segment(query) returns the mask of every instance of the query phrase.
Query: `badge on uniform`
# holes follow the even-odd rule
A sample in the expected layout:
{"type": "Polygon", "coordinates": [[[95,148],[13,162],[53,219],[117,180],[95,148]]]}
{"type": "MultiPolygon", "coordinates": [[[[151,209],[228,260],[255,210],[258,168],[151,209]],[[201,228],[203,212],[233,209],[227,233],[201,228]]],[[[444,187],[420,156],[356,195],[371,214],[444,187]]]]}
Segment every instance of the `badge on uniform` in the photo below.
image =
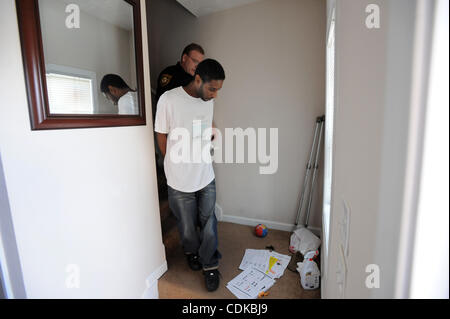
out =
{"type": "Polygon", "coordinates": [[[161,86],[163,87],[169,84],[171,80],[172,76],[173,75],[167,74],[163,74],[160,81],[161,86]]]}

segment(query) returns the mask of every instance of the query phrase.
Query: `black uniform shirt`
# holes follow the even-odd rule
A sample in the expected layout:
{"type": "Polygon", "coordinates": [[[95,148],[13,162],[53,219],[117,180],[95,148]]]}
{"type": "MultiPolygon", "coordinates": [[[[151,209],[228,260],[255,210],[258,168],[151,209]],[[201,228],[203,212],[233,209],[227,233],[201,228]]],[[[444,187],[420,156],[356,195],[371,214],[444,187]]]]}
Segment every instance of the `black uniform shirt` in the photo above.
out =
{"type": "MultiPolygon", "coordinates": [[[[170,66],[164,69],[160,74],[158,78],[158,81],[155,99],[156,103],[157,103],[162,94],[169,90],[173,89],[180,86],[185,86],[189,84],[193,80],[193,76],[192,76],[184,70],[179,61],[176,65],[170,66]]],[[[155,120],[156,112],[156,105],[154,105],[153,114],[153,121],[155,120]]]]}
{"type": "Polygon", "coordinates": [[[159,76],[157,89],[156,96],[156,101],[158,101],[161,95],[167,91],[175,88],[181,86],[185,86],[193,80],[193,76],[186,72],[184,70],[180,64],[180,61],[176,65],[170,66],[164,69],[159,76]]]}

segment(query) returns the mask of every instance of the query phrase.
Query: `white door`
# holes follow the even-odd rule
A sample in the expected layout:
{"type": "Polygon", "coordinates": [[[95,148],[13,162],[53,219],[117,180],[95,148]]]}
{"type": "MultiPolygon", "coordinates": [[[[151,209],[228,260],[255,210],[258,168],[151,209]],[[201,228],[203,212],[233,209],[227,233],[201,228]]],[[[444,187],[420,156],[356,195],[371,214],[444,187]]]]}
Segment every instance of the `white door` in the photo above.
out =
{"type": "Polygon", "coordinates": [[[325,129],[325,143],[324,147],[325,151],[324,160],[324,184],[323,207],[323,221],[322,266],[322,279],[326,277],[328,262],[328,246],[330,226],[331,204],[332,182],[333,147],[333,137],[334,129],[333,129],[335,105],[334,93],[335,85],[335,10],[333,9],[331,20],[328,32],[327,43],[327,55],[326,78],[326,106],[325,129]]]}

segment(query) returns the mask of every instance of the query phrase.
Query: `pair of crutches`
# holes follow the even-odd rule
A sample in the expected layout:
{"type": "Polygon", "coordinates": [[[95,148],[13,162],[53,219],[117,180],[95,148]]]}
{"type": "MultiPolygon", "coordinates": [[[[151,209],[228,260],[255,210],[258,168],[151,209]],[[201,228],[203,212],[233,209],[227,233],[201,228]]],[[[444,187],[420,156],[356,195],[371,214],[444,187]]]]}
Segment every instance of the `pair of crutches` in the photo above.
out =
{"type": "Polygon", "coordinates": [[[308,163],[307,164],[306,170],[300,202],[297,214],[296,221],[295,225],[298,225],[302,210],[305,198],[305,194],[308,188],[309,178],[312,172],[312,181],[309,189],[309,193],[306,208],[306,216],[305,227],[308,227],[313,195],[315,185],[319,166],[318,164],[319,160],[322,139],[323,135],[325,120],[325,116],[317,117],[314,132],[314,137],[308,163]]]}

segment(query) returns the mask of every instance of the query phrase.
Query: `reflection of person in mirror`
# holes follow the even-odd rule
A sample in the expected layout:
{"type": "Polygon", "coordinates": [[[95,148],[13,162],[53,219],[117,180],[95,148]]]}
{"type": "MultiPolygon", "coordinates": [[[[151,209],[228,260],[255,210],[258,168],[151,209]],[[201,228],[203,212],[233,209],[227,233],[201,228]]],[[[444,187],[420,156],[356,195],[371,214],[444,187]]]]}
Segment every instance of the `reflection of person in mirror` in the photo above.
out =
{"type": "Polygon", "coordinates": [[[101,82],[101,90],[105,97],[113,103],[113,104],[118,106],[118,114],[123,115],[138,115],[139,113],[136,91],[131,89],[121,77],[115,74],[109,74],[104,76],[101,82]]]}

